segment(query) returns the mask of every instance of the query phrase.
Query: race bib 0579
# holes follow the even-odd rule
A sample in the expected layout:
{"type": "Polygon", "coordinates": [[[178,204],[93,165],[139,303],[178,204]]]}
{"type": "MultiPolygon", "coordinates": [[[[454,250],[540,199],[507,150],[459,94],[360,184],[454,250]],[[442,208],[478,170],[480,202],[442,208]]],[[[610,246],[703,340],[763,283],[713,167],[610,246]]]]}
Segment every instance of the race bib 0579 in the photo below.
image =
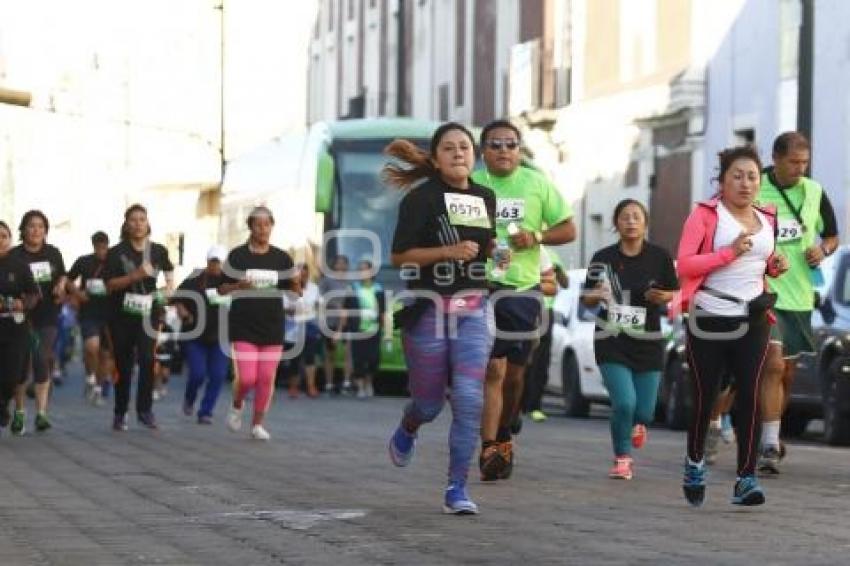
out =
{"type": "Polygon", "coordinates": [[[482,197],[471,195],[465,195],[453,193],[445,193],[445,204],[451,225],[458,225],[483,228],[490,228],[490,220],[487,214],[486,205],[482,197]]]}

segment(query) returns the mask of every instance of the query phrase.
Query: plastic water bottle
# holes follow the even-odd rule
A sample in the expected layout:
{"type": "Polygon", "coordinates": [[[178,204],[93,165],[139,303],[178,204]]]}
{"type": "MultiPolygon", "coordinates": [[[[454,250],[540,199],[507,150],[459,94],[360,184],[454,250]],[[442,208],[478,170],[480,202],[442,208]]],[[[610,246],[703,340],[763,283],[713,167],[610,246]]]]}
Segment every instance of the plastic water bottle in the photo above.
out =
{"type": "Polygon", "coordinates": [[[510,248],[506,240],[500,238],[493,253],[493,268],[491,273],[494,278],[500,279],[505,276],[510,262],[510,248]]]}

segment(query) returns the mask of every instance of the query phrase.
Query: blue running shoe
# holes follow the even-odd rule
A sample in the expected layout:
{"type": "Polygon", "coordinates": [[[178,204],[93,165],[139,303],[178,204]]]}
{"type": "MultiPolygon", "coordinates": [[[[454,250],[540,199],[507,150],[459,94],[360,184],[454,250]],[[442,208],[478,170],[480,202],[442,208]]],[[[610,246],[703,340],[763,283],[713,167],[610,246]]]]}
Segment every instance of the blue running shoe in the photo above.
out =
{"type": "Polygon", "coordinates": [[[400,425],[394,433],[389,442],[388,449],[391,461],[398,467],[404,467],[409,464],[413,456],[415,449],[415,443],[416,435],[408,433],[400,425]]]}
{"type": "Polygon", "coordinates": [[[698,507],[703,504],[705,496],[705,480],[706,470],[705,461],[703,460],[698,463],[691,462],[689,458],[686,458],[684,468],[683,492],[688,502],[693,506],[698,507]]]}
{"type": "Polygon", "coordinates": [[[754,475],[749,475],[737,479],[734,487],[733,496],[731,502],[736,505],[751,506],[760,505],[765,502],[765,496],[763,491],[754,475]]]}
{"type": "Polygon", "coordinates": [[[446,514],[465,515],[474,514],[478,514],[478,508],[476,504],[470,500],[466,492],[464,481],[454,480],[456,481],[450,481],[445,493],[443,511],[446,514]]]}

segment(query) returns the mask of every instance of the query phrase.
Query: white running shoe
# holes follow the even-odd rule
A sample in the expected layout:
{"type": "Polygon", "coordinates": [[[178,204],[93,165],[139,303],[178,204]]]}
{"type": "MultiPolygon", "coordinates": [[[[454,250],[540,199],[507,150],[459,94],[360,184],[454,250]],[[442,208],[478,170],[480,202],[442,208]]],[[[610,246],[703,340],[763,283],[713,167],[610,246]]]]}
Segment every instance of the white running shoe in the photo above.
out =
{"type": "Polygon", "coordinates": [[[231,405],[228,412],[226,420],[229,429],[234,432],[238,432],[242,427],[242,409],[237,409],[231,405]]]}
{"type": "Polygon", "coordinates": [[[262,425],[257,424],[252,427],[251,433],[251,437],[256,440],[267,441],[272,437],[270,435],[262,425]]]}

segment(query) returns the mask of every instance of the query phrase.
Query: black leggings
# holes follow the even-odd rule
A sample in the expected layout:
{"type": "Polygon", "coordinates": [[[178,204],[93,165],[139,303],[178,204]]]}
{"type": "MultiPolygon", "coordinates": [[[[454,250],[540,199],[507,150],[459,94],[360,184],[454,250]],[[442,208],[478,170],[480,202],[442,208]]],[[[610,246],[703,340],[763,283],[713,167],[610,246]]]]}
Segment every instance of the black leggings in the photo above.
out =
{"type": "Polygon", "coordinates": [[[761,378],[767,351],[770,327],[764,314],[750,318],[706,316],[705,312],[697,309],[697,318],[688,320],[687,349],[693,387],[693,408],[688,429],[687,455],[692,461],[699,462],[703,459],[705,440],[711,412],[726,373],[731,373],[737,391],[735,428],[738,441],[737,472],[739,477],[754,475],[760,434],[760,394],[761,378]],[[703,336],[702,333],[722,333],[728,336],[703,336]]]}
{"type": "MultiPolygon", "coordinates": [[[[36,327],[31,330],[37,337],[37,347],[31,348],[27,361],[31,360],[32,366],[33,378],[35,383],[46,383],[50,381],[52,368],[54,360],[54,349],[58,334],[58,330],[57,326],[44,326],[42,327],[36,327]]],[[[22,375],[22,382],[26,380],[26,375],[22,375]]]]}
{"type": "Polygon", "coordinates": [[[152,408],[154,339],[146,334],[141,320],[127,320],[119,316],[117,320],[110,324],[110,329],[115,362],[118,374],[118,380],[115,386],[115,400],[114,411],[115,415],[124,416],[128,410],[133,368],[137,360],[139,368],[136,401],[136,409],[139,414],[150,412],[152,408]]]}
{"type": "Polygon", "coordinates": [[[0,403],[7,403],[13,399],[16,386],[24,381],[26,373],[26,361],[29,344],[28,328],[22,324],[0,342],[0,403]]]}
{"type": "Polygon", "coordinates": [[[530,412],[542,409],[542,400],[548,379],[554,318],[552,309],[547,310],[548,323],[545,334],[541,336],[540,341],[532,356],[532,361],[526,371],[526,376],[524,382],[524,397],[523,404],[525,412],[530,412]]]}

